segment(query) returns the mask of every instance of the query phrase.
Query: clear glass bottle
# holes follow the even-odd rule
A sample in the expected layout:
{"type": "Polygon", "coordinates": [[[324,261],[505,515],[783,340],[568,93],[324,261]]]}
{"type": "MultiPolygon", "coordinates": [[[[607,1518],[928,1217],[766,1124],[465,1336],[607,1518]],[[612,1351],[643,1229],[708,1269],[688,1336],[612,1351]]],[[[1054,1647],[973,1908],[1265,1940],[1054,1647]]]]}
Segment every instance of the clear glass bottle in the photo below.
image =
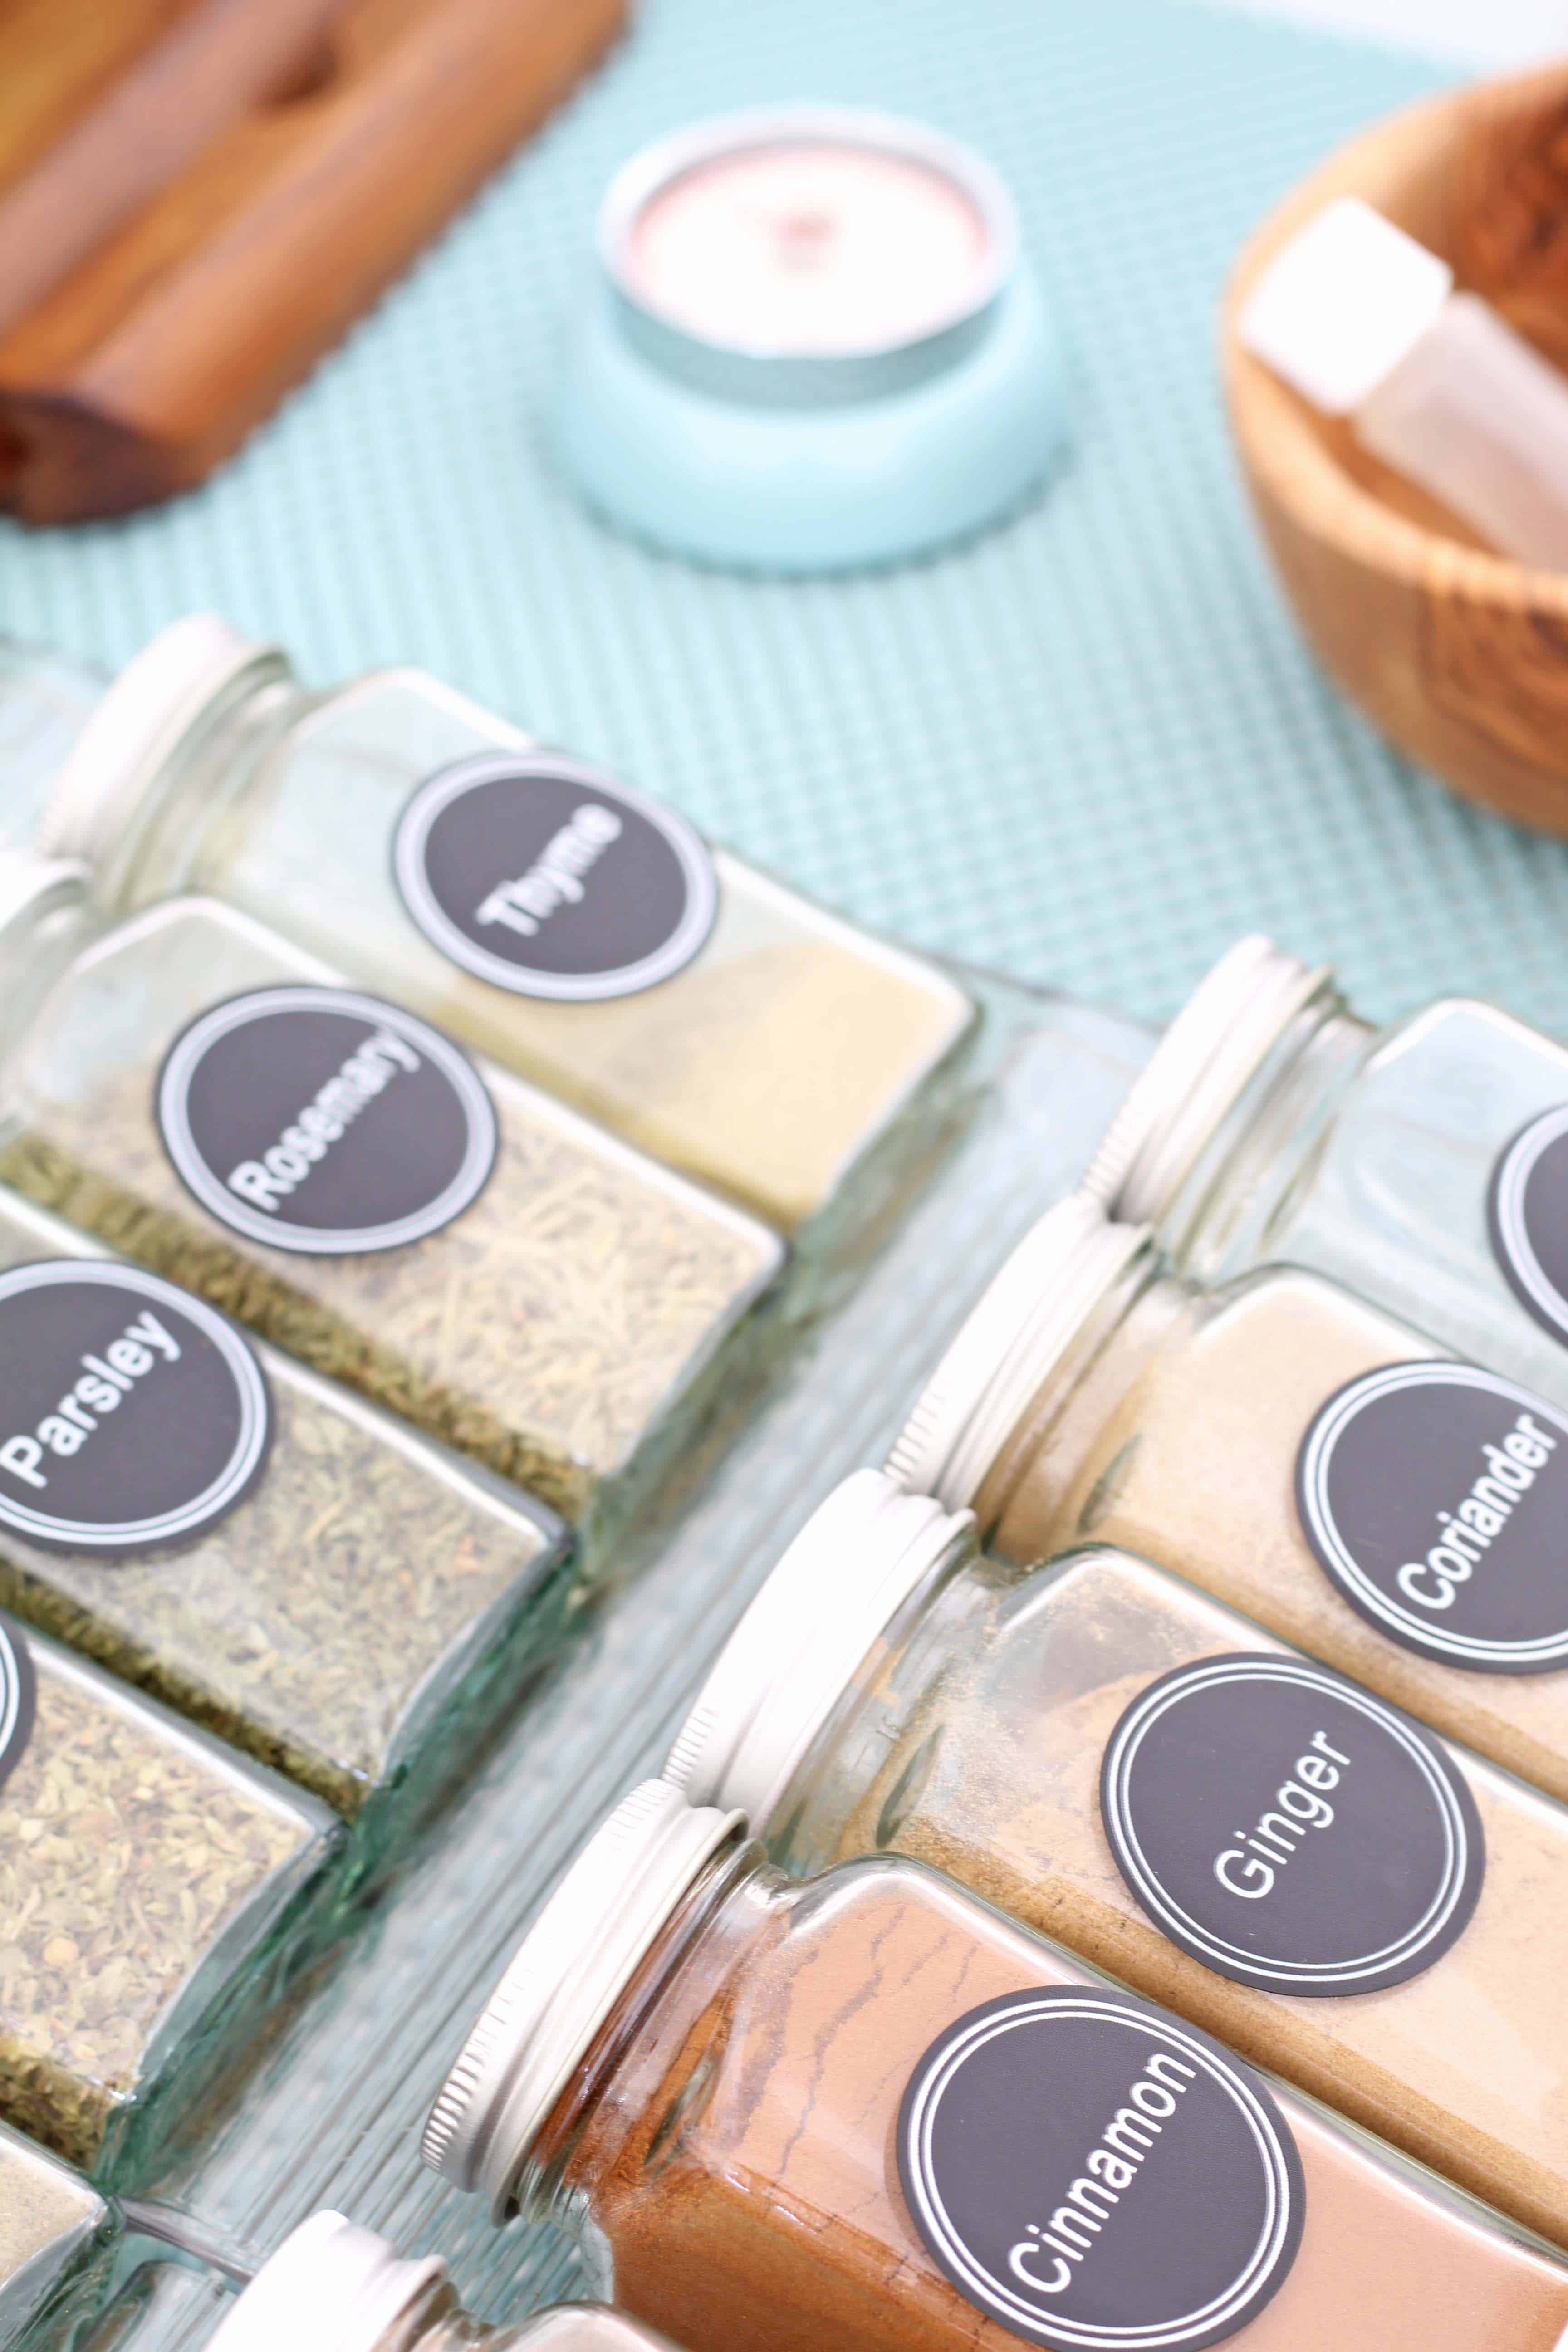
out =
{"type": "Polygon", "coordinates": [[[1092,1160],[1083,1188],[1122,1221],[1151,1223],[1171,1260],[1199,1280],[1216,1284],[1262,1262],[1289,1262],[1331,1275],[1457,1350],[1568,1404],[1568,1217],[1558,1213],[1568,1148],[1568,1050],[1499,1009],[1472,999],[1443,999],[1381,1034],[1349,1012],[1331,977],[1255,937],[1239,942],[1207,976],[1156,1049],[1092,1160]]]}
{"type": "Polygon", "coordinates": [[[955,2352],[1074,2338],[1048,2331],[1063,2316],[1105,2352],[1149,2344],[1205,2307],[1211,2330],[1257,2352],[1554,2352],[1568,2317],[1568,2271],[1296,2095],[1266,2085],[1206,2036],[1124,1993],[921,1864],[884,1854],[795,1885],[737,1837],[739,1820],[654,1781],[632,1792],[584,1849],[524,1943],[435,2107],[426,2158],[457,2185],[483,2192],[497,2221],[517,2210],[560,2218],[582,2239],[619,2306],[701,2352],[955,2352]]]}
{"type": "Polygon", "coordinates": [[[763,1225],[645,1159],[504,1071],[475,1063],[402,1009],[345,989],[336,974],[245,916],[209,898],[164,901],[70,955],[73,869],[37,860],[12,874],[18,901],[0,933],[0,976],[14,974],[0,1064],[0,1179],[227,1312],[293,1354],[458,1447],[602,1536],[675,1465],[721,1398],[732,1409],[754,1335],[748,1311],[779,1270],[782,1244],[763,1225]]]}
{"type": "Polygon", "coordinates": [[[8,2351],[25,2338],[28,2352],[49,2352],[69,2342],[80,2320],[92,2313],[104,2291],[121,2229],[114,2210],[80,2174],[0,2124],[0,2342],[8,2351]]]}
{"type": "Polygon", "coordinates": [[[124,911],[179,890],[211,892],[580,1108],[652,1156],[716,1188],[790,1234],[810,1225],[809,1255],[841,1254],[884,1217],[929,1155],[949,1114],[955,1052],[975,1025],[975,1006],[939,969],[834,917],[721,851],[710,851],[680,818],[587,765],[550,751],[417,669],[388,669],[322,696],[300,688],[280,656],[198,615],[158,638],[118,681],[62,774],[37,839],[50,854],[88,859],[105,904],[124,911]]]}
{"type": "Polygon", "coordinates": [[[564,2305],[510,2325],[482,2325],[460,2307],[439,2258],[401,2259],[385,2240],[333,2211],[321,2210],[290,2232],[247,2285],[210,2338],[211,2352],[277,2352],[278,2346],[306,2341],[318,2352],[672,2352],[667,2342],[614,2310],[589,2305],[564,2305]]]}
{"type": "Polygon", "coordinates": [[[1047,1213],[995,1276],[919,1398],[889,1460],[902,1485],[976,1514],[983,1541],[1002,1560],[1028,1566],[1094,1540],[1155,1561],[1568,1803],[1568,1598],[1560,1570],[1562,1510],[1568,1498],[1568,1415],[1515,1383],[1447,1356],[1417,1332],[1333,1282],[1290,1265],[1271,1266],[1207,1293],[1166,1273],[1144,1229],[1108,1223],[1092,1202],[1073,1198],[1047,1213]]]}
{"type": "Polygon", "coordinates": [[[0,1649],[0,2110],[8,2121],[102,2180],[132,2177],[152,2147],[167,2157],[200,2094],[256,2033],[262,2012],[313,1937],[342,1830],[323,1806],[42,1635],[5,1623],[0,1649]]]}
{"type": "Polygon", "coordinates": [[[58,1218],[0,1185],[0,1603],[308,1787],[356,1823],[357,1877],[432,1807],[536,1664],[561,1636],[569,1598],[569,1532],[545,1507],[263,1342],[249,1342],[156,1277],[131,1268],[58,1218]],[[31,1435],[89,1360],[91,1433],[68,1468],[31,1435]],[[164,1343],[126,1347],[121,1335],[150,1313],[164,1343]],[[223,1418],[211,1450],[199,1414],[215,1402],[223,1418]],[[134,1369],[120,1384],[104,1352],[112,1348],[134,1369]],[[148,1452],[168,1465],[148,1493],[148,1452]],[[117,1448],[94,1476],[94,1452],[117,1448]]]}
{"type": "Polygon", "coordinates": [[[857,1855],[900,1854],[931,1865],[1377,2133],[1558,2245],[1568,2244],[1568,2020],[1561,1996],[1562,1903],[1568,1903],[1568,1811],[1465,1752],[1446,1748],[1408,1717],[1148,1563],[1108,1548],[1080,1552],[1021,1580],[977,1553],[972,1521],[865,1471],[841,1485],[792,1546],[713,1668],[665,1769],[692,1804],[742,1808],[791,1873],[810,1875],[857,1855]]]}

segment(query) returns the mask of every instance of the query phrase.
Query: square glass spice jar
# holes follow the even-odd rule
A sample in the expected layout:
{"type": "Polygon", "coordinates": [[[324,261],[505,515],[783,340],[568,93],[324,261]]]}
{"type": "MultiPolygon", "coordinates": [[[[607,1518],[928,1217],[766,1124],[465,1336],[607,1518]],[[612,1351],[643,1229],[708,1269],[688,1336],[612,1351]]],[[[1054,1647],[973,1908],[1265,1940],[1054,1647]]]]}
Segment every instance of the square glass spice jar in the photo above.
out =
{"type": "Polygon", "coordinates": [[[1028,1565],[1093,1539],[1157,1561],[1568,1803],[1568,1597],[1561,1536],[1568,1504],[1568,1412],[1493,1371],[1450,1358],[1421,1333],[1315,1272],[1268,1266],[1210,1292],[1164,1272],[1145,1231],[1109,1222],[1090,1201],[1072,1198],[1046,1213],[994,1278],[928,1382],[889,1460],[907,1487],[975,1512],[985,1546],[1003,1560],[1028,1565]]]}
{"type": "Polygon", "coordinates": [[[854,1256],[929,1160],[952,1115],[959,1051],[976,1027],[976,1006],[938,967],[845,922],[700,838],[675,811],[583,761],[548,750],[417,669],[384,670],[324,695],[306,693],[276,649],[247,642],[207,615],[166,630],[121,676],[63,768],[37,838],[47,854],[87,859],[104,906],[124,911],[179,890],[209,891],[569,1102],[665,1163],[714,1187],[794,1236],[813,1262],[854,1256]]]}
{"type": "Polygon", "coordinates": [[[13,852],[0,881],[14,886],[10,919],[0,924],[0,980],[11,982],[0,1046],[0,1178],[288,1349],[535,1493],[599,1538],[670,1478],[721,1398],[732,1412],[760,1339],[751,1308],[779,1270],[783,1245],[763,1224],[639,1155],[504,1070],[476,1063],[415,1015],[344,987],[336,974],[244,916],[210,899],[179,898],[145,911],[70,955],[72,920],[85,919],[75,870],[13,852]]]}
{"type": "Polygon", "coordinates": [[[633,1791],[583,1851],[520,1949],[431,2113],[426,2158],[458,2186],[483,2193],[498,2222],[518,2210],[564,2221],[620,2307],[698,2352],[1004,2352],[1021,2339],[1070,2352],[1226,2343],[1262,2352],[1559,2352],[1568,2316],[1568,2268],[1298,2095],[1268,2084],[1203,2032],[1123,1992],[941,1874],[900,1855],[850,1861],[797,1885],[738,1841],[740,1819],[655,1781],[633,1791]]]}
{"type": "Polygon", "coordinates": [[[1381,1034],[1349,1010],[1327,967],[1310,968],[1260,937],[1242,940],[1206,977],[1167,1032],[1104,1138],[1083,1185],[1118,1220],[1151,1224],[1170,1261],[1198,1280],[1217,1285],[1263,1263],[1293,1263],[1338,1279],[1446,1344],[1568,1407],[1568,1048],[1483,1001],[1440,999],[1381,1034]]]}
{"type": "Polygon", "coordinates": [[[1562,1998],[1568,1872],[1568,1811],[1430,1733],[1390,1705],[1144,1561],[1103,1548],[1018,1578],[977,1553],[973,1523],[868,1470],[845,1480],[802,1530],[720,1656],[673,1749],[665,1776],[695,1803],[744,1809],[784,1866],[803,1876],[858,1855],[903,1855],[933,1866],[1352,2118],[1560,2246],[1568,2245],[1568,2014],[1562,1998]]]}
{"type": "Polygon", "coordinates": [[[0,2114],[57,2153],[115,2183],[132,2177],[152,2148],[167,2157],[216,2075],[257,2037],[268,2007],[315,1939],[342,1831],[325,1807],[44,1636],[0,1620],[0,2114]]]}
{"type": "Polygon", "coordinates": [[[285,1773],[356,1822],[354,1876],[362,1877],[436,1802],[527,1675],[562,1637],[572,1591],[569,1531],[543,1506],[265,1343],[250,1341],[214,1308],[121,1259],[0,1184],[0,1603],[285,1773]]]}
{"type": "Polygon", "coordinates": [[[7,2352],[25,2338],[28,2352],[49,2352],[71,2341],[80,2322],[93,2312],[106,2289],[121,2228],[114,2210],[78,2171],[0,2124],[0,2344],[7,2352]]]}

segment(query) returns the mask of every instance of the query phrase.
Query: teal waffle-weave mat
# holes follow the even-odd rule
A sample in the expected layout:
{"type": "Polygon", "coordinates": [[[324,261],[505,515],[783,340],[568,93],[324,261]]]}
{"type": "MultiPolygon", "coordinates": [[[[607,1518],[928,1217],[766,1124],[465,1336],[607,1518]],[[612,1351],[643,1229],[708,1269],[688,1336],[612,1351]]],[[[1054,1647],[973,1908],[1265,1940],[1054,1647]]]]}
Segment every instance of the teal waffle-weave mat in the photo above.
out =
{"type": "Polygon", "coordinates": [[[168,618],[204,604],[285,643],[314,682],[389,660],[417,659],[543,735],[605,759],[807,888],[910,938],[1149,1018],[1167,1017],[1205,965],[1245,928],[1338,963],[1361,1008],[1381,1017],[1449,989],[1489,993],[1551,1027],[1568,1027],[1568,851],[1468,810],[1396,761],[1316,676],[1260,558],[1226,444],[1213,359],[1215,300],[1230,255],[1273,196],[1348,131],[1434,84],[1436,68],[1183,0],[652,0],[627,46],[213,485],[163,512],[71,531],[0,530],[0,628],[118,660],[168,618]],[[550,472],[536,424],[589,263],[592,209],[608,172],[640,142],[704,110],[793,96],[874,102],[922,116],[976,143],[1006,174],[1074,352],[1075,454],[1044,502],[1005,529],[946,559],[879,576],[790,585],[725,578],[647,554],[590,521],[550,472]]]}

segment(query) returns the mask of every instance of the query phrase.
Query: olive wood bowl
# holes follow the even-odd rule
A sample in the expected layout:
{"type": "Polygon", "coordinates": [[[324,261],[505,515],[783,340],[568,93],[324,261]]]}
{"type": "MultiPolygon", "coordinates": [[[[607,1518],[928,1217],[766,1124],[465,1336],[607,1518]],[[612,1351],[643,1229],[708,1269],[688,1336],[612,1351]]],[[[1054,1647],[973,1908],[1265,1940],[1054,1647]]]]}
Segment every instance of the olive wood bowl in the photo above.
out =
{"type": "Polygon", "coordinates": [[[1445,95],[1385,121],[1342,148],[1268,215],[1238,258],[1228,291],[1223,333],[1226,391],[1232,425],[1255,509],[1297,616],[1326,669],[1400,750],[1468,795],[1527,825],[1568,835],[1568,573],[1535,570],[1495,553],[1449,511],[1359,447],[1344,421],[1322,417],[1237,345],[1237,310],[1268,257],[1331,197],[1358,194],[1453,265],[1460,287],[1483,295],[1554,363],[1568,373],[1568,65],[1445,95]]]}

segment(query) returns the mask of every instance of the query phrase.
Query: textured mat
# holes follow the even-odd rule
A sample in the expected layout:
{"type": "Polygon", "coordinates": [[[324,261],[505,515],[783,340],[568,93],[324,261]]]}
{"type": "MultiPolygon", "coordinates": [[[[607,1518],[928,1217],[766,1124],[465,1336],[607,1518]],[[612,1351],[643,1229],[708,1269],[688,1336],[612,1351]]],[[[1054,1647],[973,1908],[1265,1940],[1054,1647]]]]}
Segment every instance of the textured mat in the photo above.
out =
{"type": "Polygon", "coordinates": [[[313,680],[395,658],[417,658],[540,731],[616,763],[724,837],[822,894],[918,940],[1157,1018],[1241,928],[1264,927],[1302,953],[1335,958],[1364,1009],[1385,1016],[1443,989],[1476,989],[1568,1028],[1568,853],[1466,810],[1397,762],[1322,686],[1296,639],[1256,547],[1224,440],[1212,359],[1214,300],[1228,256],[1274,194],[1354,126],[1419,92],[1434,68],[1178,0],[651,0],[636,37],[216,483],[166,512],[73,532],[0,531],[0,628],[120,658],[161,622],[199,603],[285,640],[313,680]],[[962,553],[906,572],[831,584],[748,584],[647,556],[585,519],[549,473],[534,424],[588,260],[591,206],[608,171],[637,143],[694,112],[771,97],[868,100],[923,115],[977,142],[1005,172],[1075,351],[1077,441],[1072,464],[1035,511],[962,553]]]}

